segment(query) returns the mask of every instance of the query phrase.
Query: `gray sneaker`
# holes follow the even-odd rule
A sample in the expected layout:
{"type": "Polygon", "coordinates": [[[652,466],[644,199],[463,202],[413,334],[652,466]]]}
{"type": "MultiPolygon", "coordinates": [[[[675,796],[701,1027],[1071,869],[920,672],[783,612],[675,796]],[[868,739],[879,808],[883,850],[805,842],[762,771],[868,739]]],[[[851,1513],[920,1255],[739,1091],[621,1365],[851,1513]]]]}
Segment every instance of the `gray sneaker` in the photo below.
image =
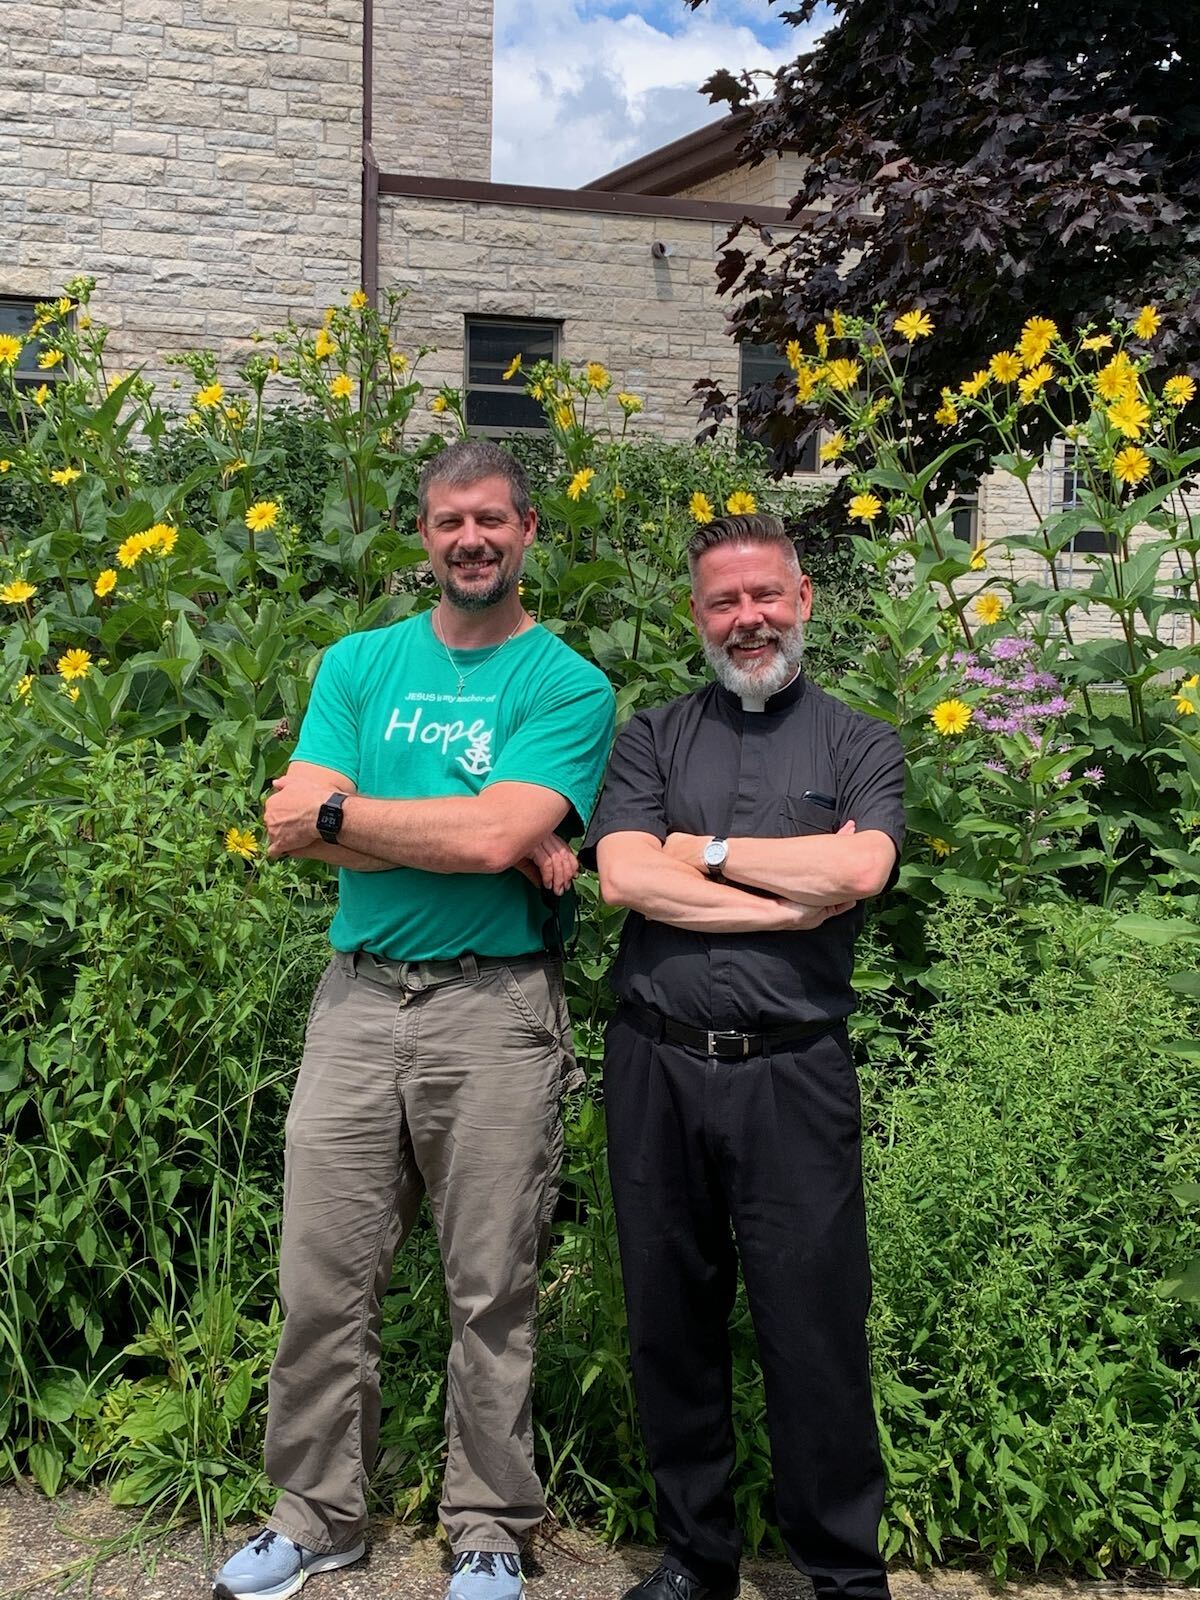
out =
{"type": "Polygon", "coordinates": [[[266,1530],[258,1534],[226,1562],[213,1581],[215,1600],[285,1600],[299,1591],[309,1575],[336,1569],[359,1560],[366,1553],[364,1540],[348,1550],[333,1552],[314,1552],[301,1547],[285,1536],[272,1530],[266,1530]]]}

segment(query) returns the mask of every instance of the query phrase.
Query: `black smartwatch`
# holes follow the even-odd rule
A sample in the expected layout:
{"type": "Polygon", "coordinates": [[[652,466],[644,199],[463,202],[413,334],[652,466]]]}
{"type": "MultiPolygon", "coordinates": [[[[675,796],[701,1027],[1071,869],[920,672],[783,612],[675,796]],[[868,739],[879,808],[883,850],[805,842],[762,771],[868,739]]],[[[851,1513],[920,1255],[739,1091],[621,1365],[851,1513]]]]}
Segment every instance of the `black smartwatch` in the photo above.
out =
{"type": "Polygon", "coordinates": [[[336,843],[344,820],[343,803],[347,797],[345,793],[335,792],[319,807],[316,824],[318,833],[325,842],[332,844],[336,843]]]}

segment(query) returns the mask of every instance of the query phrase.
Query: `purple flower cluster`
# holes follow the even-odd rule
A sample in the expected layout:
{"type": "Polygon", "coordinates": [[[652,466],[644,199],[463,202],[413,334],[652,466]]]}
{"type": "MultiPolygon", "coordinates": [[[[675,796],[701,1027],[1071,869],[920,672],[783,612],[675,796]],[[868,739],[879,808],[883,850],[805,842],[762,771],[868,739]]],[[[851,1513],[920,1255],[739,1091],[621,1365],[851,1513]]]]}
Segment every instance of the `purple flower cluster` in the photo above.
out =
{"type": "Polygon", "coordinates": [[[1030,660],[1035,648],[1031,640],[1015,637],[1002,637],[992,642],[986,652],[957,652],[952,659],[961,669],[964,683],[986,691],[977,704],[977,725],[985,731],[1010,735],[1025,734],[1039,742],[1048,721],[1070,710],[1070,700],[1062,693],[1060,680],[1051,672],[1037,670],[1030,660]]]}

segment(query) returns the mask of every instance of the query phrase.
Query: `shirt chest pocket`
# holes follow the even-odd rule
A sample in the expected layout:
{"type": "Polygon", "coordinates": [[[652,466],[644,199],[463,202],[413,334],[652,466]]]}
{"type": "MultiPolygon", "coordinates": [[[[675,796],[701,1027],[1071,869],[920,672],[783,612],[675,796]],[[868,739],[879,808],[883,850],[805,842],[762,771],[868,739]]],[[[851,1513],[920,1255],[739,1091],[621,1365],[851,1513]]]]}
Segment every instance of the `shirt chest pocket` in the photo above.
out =
{"type": "Polygon", "coordinates": [[[839,824],[837,809],[798,795],[784,794],[780,799],[780,832],[785,836],[801,836],[835,832],[839,824]]]}

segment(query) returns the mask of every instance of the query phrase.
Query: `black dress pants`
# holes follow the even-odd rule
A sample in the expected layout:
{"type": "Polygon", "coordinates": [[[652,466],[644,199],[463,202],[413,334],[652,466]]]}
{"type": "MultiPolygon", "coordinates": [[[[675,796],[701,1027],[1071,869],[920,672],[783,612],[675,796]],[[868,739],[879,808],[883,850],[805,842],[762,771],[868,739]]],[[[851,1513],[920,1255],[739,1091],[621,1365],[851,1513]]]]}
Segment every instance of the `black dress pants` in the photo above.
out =
{"type": "Polygon", "coordinates": [[[818,1595],[881,1600],[889,1591],[878,1545],[883,1476],[871,1395],[865,1321],[870,1293],[862,1183],[859,1092],[844,1026],[771,1056],[719,1062],[671,1042],[654,1043],[620,1011],[607,1034],[604,1076],[609,1155],[631,1340],[632,1368],[643,1434],[656,1486],[666,1565],[710,1585],[729,1583],[738,1571],[740,1548],[731,1483],[734,1454],[729,1323],[740,1259],[763,1370],[778,1522],[789,1557],[813,1582],[818,1595]]]}

